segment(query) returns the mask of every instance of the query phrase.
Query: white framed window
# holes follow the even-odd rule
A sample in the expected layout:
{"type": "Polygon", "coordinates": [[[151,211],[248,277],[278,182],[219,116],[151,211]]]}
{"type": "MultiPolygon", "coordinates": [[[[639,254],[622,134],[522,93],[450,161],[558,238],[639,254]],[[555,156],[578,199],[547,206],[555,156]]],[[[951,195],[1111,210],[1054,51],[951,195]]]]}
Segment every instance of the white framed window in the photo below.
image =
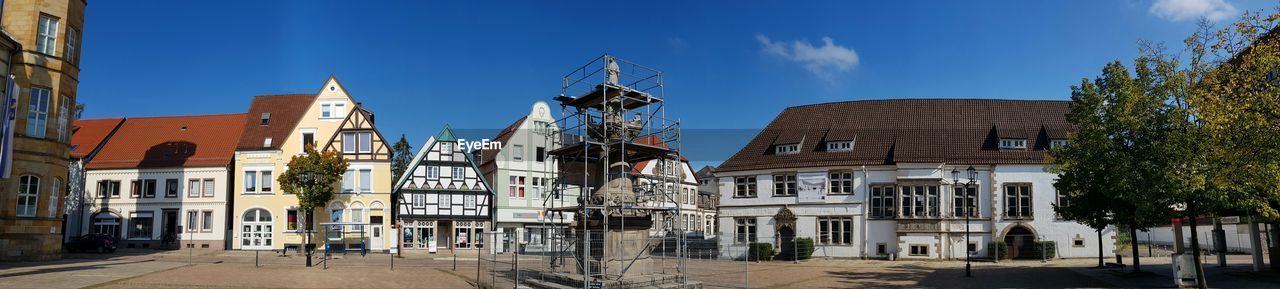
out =
{"type": "Polygon", "coordinates": [[[1033,218],[1032,205],[1032,193],[1031,184],[1027,183],[1017,183],[1013,184],[1007,184],[1004,186],[1005,194],[1005,217],[1012,219],[1029,219],[1033,218]]]}
{"type": "Polygon", "coordinates": [[[200,230],[204,232],[208,232],[212,231],[214,218],[213,217],[213,212],[207,210],[202,212],[202,221],[200,230]]]}
{"type": "Polygon", "coordinates": [[[371,173],[371,169],[361,169],[358,171],[359,183],[359,192],[364,193],[368,193],[372,192],[371,186],[372,178],[371,173]]]}
{"type": "Polygon", "coordinates": [[[519,179],[519,177],[515,176],[510,176],[509,179],[509,197],[513,198],[517,197],[517,190],[518,188],[517,183],[519,179]]]}
{"type": "Polygon", "coordinates": [[[202,187],[200,179],[190,179],[188,182],[188,197],[199,197],[202,192],[201,191],[202,187]]]}
{"type": "Polygon", "coordinates": [[[903,217],[939,217],[939,195],[938,186],[934,185],[905,185],[900,187],[901,193],[901,211],[903,217]]]}
{"type": "Polygon", "coordinates": [[[452,205],[452,201],[450,195],[448,194],[439,194],[438,199],[438,208],[447,209],[452,205]]]}
{"type": "Polygon", "coordinates": [[[785,144],[783,145],[777,145],[775,148],[775,153],[779,155],[784,155],[798,153],[799,151],[799,144],[785,144]]]}
{"type": "Polygon", "coordinates": [[[64,194],[62,187],[62,182],[60,179],[54,178],[52,184],[50,188],[50,196],[47,209],[47,215],[49,218],[53,218],[57,216],[59,212],[59,205],[62,205],[58,200],[60,196],[64,194]]]}
{"type": "Polygon", "coordinates": [[[36,176],[21,176],[19,179],[19,188],[17,202],[17,207],[16,216],[21,217],[35,217],[37,213],[37,208],[40,184],[40,178],[36,176]]]}
{"type": "Polygon", "coordinates": [[[260,176],[260,181],[261,181],[260,185],[259,190],[264,193],[268,193],[272,191],[272,185],[274,180],[273,178],[272,171],[268,170],[264,170],[259,172],[260,176]]]}
{"type": "Polygon", "coordinates": [[[263,143],[263,147],[271,147],[273,142],[271,137],[265,137],[263,143]]]}
{"type": "Polygon", "coordinates": [[[774,189],[773,196],[795,196],[797,193],[796,174],[792,173],[787,173],[785,174],[777,174],[773,176],[774,189]]]}
{"type": "Polygon", "coordinates": [[[542,188],[541,183],[542,178],[534,177],[531,180],[532,184],[531,199],[539,199],[542,193],[542,188]]]}
{"type": "Polygon", "coordinates": [[[852,151],[853,141],[833,141],[831,142],[827,142],[827,152],[841,152],[852,151]]]}
{"type": "Polygon", "coordinates": [[[756,219],[753,217],[745,217],[743,218],[734,218],[735,224],[735,234],[734,239],[736,243],[742,243],[757,242],[757,232],[756,219]]]}
{"type": "Polygon", "coordinates": [[[291,231],[295,231],[295,232],[299,231],[300,226],[299,223],[300,218],[300,214],[297,208],[287,208],[286,211],[286,230],[291,231]]]}
{"type": "Polygon", "coordinates": [[[357,149],[358,143],[357,137],[355,132],[344,132],[342,141],[343,145],[343,153],[355,153],[357,149]]]}
{"type": "Polygon", "coordinates": [[[914,244],[910,245],[910,250],[909,255],[912,256],[926,256],[929,254],[928,251],[929,246],[927,245],[914,244]]]}
{"type": "Polygon", "coordinates": [[[66,143],[70,141],[70,130],[67,128],[71,121],[71,116],[69,112],[70,98],[65,95],[61,95],[59,101],[59,107],[57,121],[57,133],[59,142],[66,143]]]}
{"type": "Polygon", "coordinates": [[[214,179],[209,178],[203,180],[203,184],[202,195],[205,197],[215,197],[215,190],[214,192],[215,184],[214,179]]]}
{"type": "Polygon", "coordinates": [[[752,176],[747,176],[745,177],[735,177],[735,188],[734,197],[757,197],[757,190],[756,177],[752,176]]]}
{"type": "Polygon", "coordinates": [[[953,188],[953,215],[957,217],[965,217],[967,212],[969,217],[978,217],[978,195],[976,186],[956,185],[953,188]]]}
{"type": "Polygon", "coordinates": [[[179,179],[166,179],[165,188],[165,198],[173,198],[178,196],[179,186],[179,179]]]}
{"type": "Polygon", "coordinates": [[[412,194],[412,205],[417,208],[421,208],[425,207],[425,195],[421,194],[412,194]]]}
{"type": "Polygon", "coordinates": [[[476,203],[477,199],[475,195],[467,195],[465,196],[464,197],[464,208],[467,209],[475,209],[476,207],[476,203]]]}
{"type": "Polygon", "coordinates": [[[319,148],[315,148],[316,143],[315,138],[316,133],[316,129],[312,128],[306,128],[304,129],[300,129],[301,139],[302,140],[299,145],[299,154],[304,154],[306,150],[304,148],[308,145],[312,145],[314,150],[319,148]]]}
{"type": "Polygon", "coordinates": [[[186,222],[186,231],[197,231],[198,227],[197,226],[199,216],[197,210],[188,210],[186,216],[187,217],[186,222]]]}
{"type": "Polygon", "coordinates": [[[1026,140],[1022,139],[1000,139],[1000,149],[1026,149],[1026,140]]]}
{"type": "Polygon", "coordinates": [[[153,212],[133,212],[130,213],[128,233],[127,237],[130,239],[152,239],[153,223],[153,212]]]}
{"type": "Polygon", "coordinates": [[[452,167],[451,177],[454,179],[462,179],[466,177],[464,167],[458,166],[454,166],[456,167],[452,167]]]}
{"type": "Polygon", "coordinates": [[[856,189],[853,182],[854,178],[854,172],[846,171],[841,172],[838,171],[829,173],[830,189],[829,187],[830,194],[853,194],[856,189]]]}
{"type": "Polygon", "coordinates": [[[148,198],[155,198],[157,190],[157,180],[153,179],[142,180],[144,185],[143,192],[143,197],[148,198]]]}
{"type": "Polygon", "coordinates": [[[440,142],[440,152],[441,156],[454,154],[453,153],[453,143],[451,142],[440,142]]]}
{"type": "Polygon", "coordinates": [[[517,145],[513,145],[513,148],[511,154],[511,159],[514,161],[522,161],[524,156],[523,145],[515,144],[517,145]]]}
{"type": "Polygon", "coordinates": [[[118,198],[120,195],[120,190],[121,182],[117,180],[102,180],[98,182],[98,189],[97,194],[98,198],[118,198]]]}
{"type": "Polygon", "coordinates": [[[896,197],[896,188],[892,185],[872,185],[870,188],[871,194],[870,198],[871,204],[871,218],[892,218],[896,216],[896,207],[895,203],[896,197]]]}
{"type": "Polygon", "coordinates": [[[30,89],[29,104],[29,108],[27,113],[26,136],[36,138],[43,138],[46,136],[47,122],[50,98],[50,90],[43,88],[34,87],[30,89]]]}
{"type": "Polygon", "coordinates": [[[518,179],[517,196],[519,198],[525,198],[526,188],[525,184],[526,178],[522,176],[521,176],[516,179],[518,179]]]}
{"type": "Polygon", "coordinates": [[[1067,145],[1068,144],[1068,140],[1064,139],[1052,139],[1050,143],[1050,147],[1051,149],[1055,149],[1063,147],[1067,145]]]}
{"type": "Polygon", "coordinates": [[[358,152],[363,153],[368,153],[372,152],[372,143],[371,139],[372,133],[370,132],[357,132],[359,145],[358,152]]]}
{"type": "Polygon", "coordinates": [[[36,46],[37,52],[52,56],[56,55],[56,45],[58,29],[58,23],[59,19],[49,15],[40,14],[38,25],[38,34],[36,46]]]}
{"type": "Polygon", "coordinates": [[[440,168],[436,166],[429,166],[427,167],[426,168],[426,178],[431,180],[435,180],[439,179],[440,175],[440,168]]]}
{"type": "Polygon", "coordinates": [[[320,118],[325,119],[335,119],[345,117],[345,103],[341,102],[326,102],[321,104],[321,114],[320,118]]]}
{"type": "Polygon", "coordinates": [[[241,225],[241,245],[242,249],[269,249],[273,248],[272,241],[274,240],[273,235],[271,213],[263,209],[250,209],[243,214],[241,225]]]}
{"type": "Polygon", "coordinates": [[[355,190],[355,171],[350,169],[345,172],[343,176],[342,189],[342,193],[353,193],[355,190]]]}
{"type": "Polygon", "coordinates": [[[78,64],[78,30],[74,28],[68,27],[66,34],[66,37],[63,58],[68,63],[74,64],[78,64]]]}
{"type": "Polygon", "coordinates": [[[343,153],[371,153],[371,140],[372,132],[344,132],[342,141],[343,145],[343,153]]]}

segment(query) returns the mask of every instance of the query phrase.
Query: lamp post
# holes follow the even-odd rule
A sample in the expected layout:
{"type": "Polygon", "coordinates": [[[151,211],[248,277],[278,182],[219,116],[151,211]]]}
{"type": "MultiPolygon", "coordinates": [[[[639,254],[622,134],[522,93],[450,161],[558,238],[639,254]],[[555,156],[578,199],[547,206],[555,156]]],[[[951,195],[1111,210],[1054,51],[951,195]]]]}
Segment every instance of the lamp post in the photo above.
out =
{"type": "MultiPolygon", "coordinates": [[[[312,267],[313,263],[312,254],[313,248],[311,244],[313,231],[306,233],[306,242],[303,246],[303,250],[306,256],[306,267],[312,267]]],[[[309,186],[314,179],[314,172],[309,169],[304,169],[300,174],[302,178],[307,185],[300,188],[303,190],[308,190],[309,186]]],[[[314,208],[309,208],[299,223],[299,227],[303,228],[304,233],[308,231],[306,228],[313,225],[308,223],[304,224],[304,222],[308,221],[306,216],[312,216],[314,208]]],[[[303,192],[305,196],[305,191],[303,192]]]]}
{"type": "Polygon", "coordinates": [[[972,252],[969,245],[970,237],[970,219],[972,212],[970,201],[971,197],[968,190],[972,186],[976,185],[977,174],[976,170],[973,166],[969,166],[966,170],[968,179],[967,183],[961,184],[959,178],[959,170],[955,169],[951,172],[953,177],[953,185],[957,192],[961,193],[963,197],[963,209],[962,213],[965,218],[965,238],[966,256],[965,277],[972,277],[971,270],[971,258],[972,252]]]}

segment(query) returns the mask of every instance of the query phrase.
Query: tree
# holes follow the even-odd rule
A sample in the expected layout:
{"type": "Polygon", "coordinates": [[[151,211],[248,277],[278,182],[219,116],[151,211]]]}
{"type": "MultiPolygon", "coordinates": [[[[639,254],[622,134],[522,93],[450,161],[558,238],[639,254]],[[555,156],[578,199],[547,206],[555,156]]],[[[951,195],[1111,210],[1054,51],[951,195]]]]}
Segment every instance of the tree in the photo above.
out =
{"type": "Polygon", "coordinates": [[[403,173],[407,170],[414,156],[411,145],[408,142],[404,134],[402,136],[392,147],[391,154],[391,159],[392,179],[393,183],[398,180],[403,173]]]}
{"type": "Polygon", "coordinates": [[[1102,119],[1099,114],[1103,103],[1099,94],[1094,91],[1095,87],[1085,79],[1080,86],[1073,87],[1072,100],[1067,119],[1079,129],[1071,135],[1071,141],[1065,146],[1053,149],[1050,155],[1050,170],[1060,176],[1054,186],[1063,196],[1061,203],[1054,203],[1054,211],[1064,219],[1079,222],[1096,230],[1098,234],[1098,267],[1105,266],[1102,235],[1103,230],[1115,222],[1112,216],[1115,210],[1114,201],[1108,193],[1107,177],[1111,175],[1103,170],[1111,167],[1091,164],[1104,164],[1109,161],[1110,150],[1104,149],[1109,143],[1102,126],[1102,119]]]}
{"type": "MultiPolygon", "coordinates": [[[[338,189],[337,185],[348,168],[349,164],[338,151],[332,150],[317,152],[313,145],[305,145],[304,154],[291,157],[286,171],[276,178],[286,193],[293,194],[298,198],[298,207],[307,214],[306,220],[314,220],[315,209],[324,206],[335,198],[338,189]]],[[[311,266],[311,257],[314,246],[312,232],[307,235],[307,266],[311,266]]],[[[314,224],[305,224],[306,227],[314,224]]]]}

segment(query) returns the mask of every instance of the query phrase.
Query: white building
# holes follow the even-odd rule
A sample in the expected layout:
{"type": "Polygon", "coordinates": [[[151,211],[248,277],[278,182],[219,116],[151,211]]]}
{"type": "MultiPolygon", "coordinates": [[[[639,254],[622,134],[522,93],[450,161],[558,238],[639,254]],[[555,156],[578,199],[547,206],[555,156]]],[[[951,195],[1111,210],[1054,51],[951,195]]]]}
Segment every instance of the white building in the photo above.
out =
{"type": "Polygon", "coordinates": [[[526,252],[539,252],[549,250],[553,240],[563,237],[566,232],[566,225],[573,221],[572,213],[547,212],[546,208],[557,208],[577,206],[577,186],[567,187],[558,195],[553,187],[561,183],[556,181],[557,163],[546,153],[559,147],[552,141],[558,126],[549,106],[545,102],[539,101],[534,103],[529,113],[498,133],[490,142],[497,147],[475,151],[477,158],[481,160],[481,172],[495,187],[496,233],[499,239],[495,241],[492,252],[511,252],[519,245],[523,245],[526,252]]]}
{"type": "Polygon", "coordinates": [[[461,149],[453,131],[446,126],[439,134],[428,139],[411,162],[407,169],[394,185],[394,195],[398,198],[397,223],[401,225],[401,248],[408,250],[426,250],[433,253],[440,249],[484,249],[486,234],[490,228],[493,190],[480,173],[471,156],[461,149]]]}
{"type": "Polygon", "coordinates": [[[68,231],[105,234],[119,238],[121,248],[176,248],[225,249],[228,229],[227,209],[229,174],[236,144],[245,122],[245,114],[127,118],[85,165],[83,196],[75,198],[85,201],[79,204],[81,212],[68,217],[68,231]]]}
{"type": "MultiPolygon", "coordinates": [[[[672,216],[675,212],[654,215],[654,225],[650,230],[651,235],[658,236],[664,235],[674,232],[692,233],[709,238],[715,234],[706,234],[708,230],[708,221],[716,218],[715,210],[699,206],[700,197],[698,180],[687,160],[678,161],[674,160],[647,160],[639,162],[631,168],[639,186],[649,186],[655,184],[666,186],[665,191],[673,200],[651,200],[648,205],[653,207],[674,208],[679,208],[679,219],[672,216]]],[[[656,138],[647,138],[651,140],[656,138]]]]}
{"type": "Polygon", "coordinates": [[[1055,241],[1057,257],[1098,257],[1100,242],[1106,255],[1113,251],[1114,228],[1099,232],[1078,223],[1059,219],[1052,208],[1059,197],[1053,186],[1056,175],[1045,171],[1049,148],[1065,144],[1070,126],[1065,120],[1068,102],[1055,101],[915,99],[838,102],[787,108],[747,145],[718,168],[721,245],[722,254],[739,258],[748,242],[766,242],[780,248],[795,237],[814,238],[816,256],[875,258],[964,259],[967,246],[975,257],[990,257],[988,243],[994,240],[1006,242],[1010,258],[1038,258],[1032,240],[1055,241]],[[970,186],[966,170],[973,166],[977,175],[970,186]],[[959,171],[960,186],[953,185],[953,171],[959,171]],[[966,198],[970,213],[966,237],[966,198]]]}

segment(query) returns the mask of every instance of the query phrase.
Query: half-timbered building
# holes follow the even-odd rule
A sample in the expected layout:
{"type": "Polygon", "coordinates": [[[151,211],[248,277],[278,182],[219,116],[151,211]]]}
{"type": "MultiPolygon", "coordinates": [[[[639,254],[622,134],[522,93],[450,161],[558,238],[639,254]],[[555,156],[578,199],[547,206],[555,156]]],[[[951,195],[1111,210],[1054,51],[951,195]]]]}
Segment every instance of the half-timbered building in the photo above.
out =
{"type": "Polygon", "coordinates": [[[396,183],[394,193],[399,200],[397,221],[401,226],[401,247],[408,250],[427,250],[433,252],[439,249],[483,249],[486,230],[490,228],[492,188],[482,176],[472,157],[461,148],[453,131],[447,127],[436,136],[429,138],[412,160],[409,167],[396,183]]]}

